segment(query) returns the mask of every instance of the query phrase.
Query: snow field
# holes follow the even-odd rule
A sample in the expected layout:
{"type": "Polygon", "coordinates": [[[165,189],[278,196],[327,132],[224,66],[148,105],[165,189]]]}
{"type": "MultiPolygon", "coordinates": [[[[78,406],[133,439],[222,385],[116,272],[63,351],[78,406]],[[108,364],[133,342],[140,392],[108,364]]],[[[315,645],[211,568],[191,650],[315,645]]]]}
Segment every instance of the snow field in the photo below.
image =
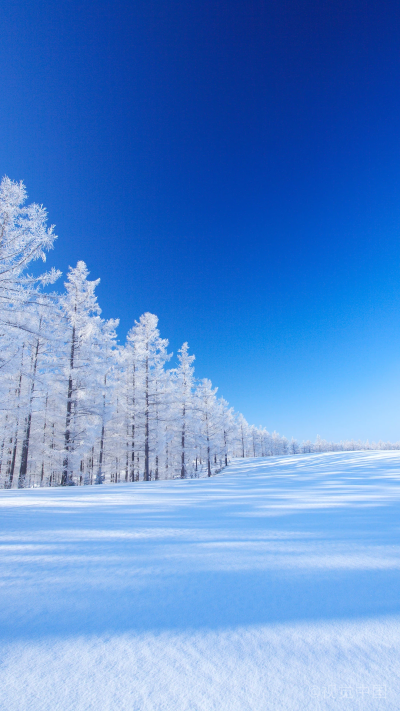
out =
{"type": "Polygon", "coordinates": [[[400,705],[400,454],[381,451],[303,455],[233,462],[224,473],[210,480],[167,481],[92,487],[2,491],[0,495],[1,567],[0,608],[1,635],[0,708],[5,711],[237,711],[263,711],[267,709],[398,709],[400,705]]]}

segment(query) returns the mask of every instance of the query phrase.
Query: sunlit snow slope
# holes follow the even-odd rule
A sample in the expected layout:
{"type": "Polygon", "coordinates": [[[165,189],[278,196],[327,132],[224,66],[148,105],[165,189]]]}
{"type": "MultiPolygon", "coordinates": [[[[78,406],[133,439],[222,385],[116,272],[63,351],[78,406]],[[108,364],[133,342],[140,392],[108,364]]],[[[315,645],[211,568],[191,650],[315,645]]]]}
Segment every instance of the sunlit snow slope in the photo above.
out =
{"type": "Polygon", "coordinates": [[[76,488],[0,492],[1,561],[0,614],[1,626],[0,709],[6,711],[265,711],[269,709],[400,709],[400,453],[394,452],[340,453],[235,461],[224,473],[210,480],[173,481],[76,488]]]}

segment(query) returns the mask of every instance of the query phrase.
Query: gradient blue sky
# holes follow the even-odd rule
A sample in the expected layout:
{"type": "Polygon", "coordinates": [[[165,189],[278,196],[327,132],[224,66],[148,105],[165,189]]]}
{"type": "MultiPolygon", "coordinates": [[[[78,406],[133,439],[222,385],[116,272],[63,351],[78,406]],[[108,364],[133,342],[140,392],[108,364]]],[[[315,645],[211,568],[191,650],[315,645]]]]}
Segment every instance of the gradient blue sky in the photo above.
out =
{"type": "Polygon", "coordinates": [[[121,318],[120,340],[143,311],[155,312],[174,353],[186,339],[196,356],[197,376],[210,378],[224,396],[252,422],[298,437],[400,439],[400,7],[398,2],[277,0],[128,0],[3,0],[1,7],[0,173],[26,181],[30,199],[44,204],[60,238],[48,262],[65,271],[80,258],[86,261],[94,279],[100,276],[99,298],[104,316],[121,318]]]}

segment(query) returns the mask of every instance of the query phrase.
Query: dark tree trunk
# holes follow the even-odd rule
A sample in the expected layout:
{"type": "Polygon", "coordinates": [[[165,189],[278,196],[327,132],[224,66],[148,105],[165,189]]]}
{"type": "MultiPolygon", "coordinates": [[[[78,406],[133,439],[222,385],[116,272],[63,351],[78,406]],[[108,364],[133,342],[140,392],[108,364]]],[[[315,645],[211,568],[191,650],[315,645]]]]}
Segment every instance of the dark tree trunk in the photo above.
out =
{"type": "MultiPolygon", "coordinates": [[[[0,476],[1,474],[3,462],[4,451],[6,439],[6,435],[4,435],[2,442],[1,450],[0,463],[0,476]]],[[[5,418],[5,431],[7,431],[7,429],[8,413],[5,418]]]]}
{"type": "Polygon", "coordinates": [[[13,444],[11,462],[10,460],[8,475],[8,484],[6,488],[12,489],[12,487],[15,469],[16,456],[18,440],[19,418],[19,411],[20,407],[19,402],[21,391],[22,377],[22,373],[23,353],[24,347],[23,345],[20,376],[16,393],[17,395],[17,414],[15,428],[15,437],[10,439],[10,444],[13,444]]]}
{"type": "Polygon", "coordinates": [[[133,482],[135,481],[135,426],[134,422],[133,422],[131,430],[132,434],[131,453],[131,466],[130,477],[130,481],[133,482]]]}
{"type": "Polygon", "coordinates": [[[71,433],[72,405],[73,383],[72,372],[74,367],[75,347],[75,342],[76,334],[74,325],[72,332],[72,336],[70,358],[70,373],[68,383],[67,403],[66,424],[64,439],[65,456],[63,462],[63,471],[61,481],[61,486],[70,485],[69,458],[71,443],[71,433]]]}
{"type": "Polygon", "coordinates": [[[183,420],[181,438],[181,478],[185,478],[186,474],[185,459],[185,407],[183,407],[183,420]]]}
{"type": "Polygon", "coordinates": [[[145,411],[145,448],[144,477],[145,481],[150,481],[149,464],[149,369],[148,358],[146,358],[146,377],[145,400],[146,404],[145,411]]]}
{"type": "Polygon", "coordinates": [[[103,477],[102,468],[103,462],[104,444],[104,440],[105,430],[104,419],[103,421],[101,435],[100,445],[99,458],[99,464],[98,471],[96,479],[96,484],[102,484],[104,479],[103,477]]]}
{"type": "Polygon", "coordinates": [[[131,437],[131,460],[130,481],[133,482],[135,481],[135,406],[136,402],[135,395],[135,369],[136,371],[135,364],[133,365],[132,388],[132,394],[133,392],[132,401],[132,414],[131,437]]]}
{"type": "Polygon", "coordinates": [[[129,439],[128,441],[129,433],[129,426],[127,423],[127,429],[126,434],[127,438],[126,442],[126,446],[125,467],[125,482],[128,482],[129,478],[129,439]]]}
{"type": "MultiPolygon", "coordinates": [[[[27,472],[30,437],[32,417],[32,408],[34,396],[36,375],[37,369],[40,340],[38,337],[36,344],[32,373],[32,379],[30,395],[28,416],[27,417],[24,438],[22,446],[22,450],[20,468],[18,483],[18,488],[24,488],[27,472]]],[[[39,334],[40,331],[42,319],[40,319],[39,326],[39,334]]]]}
{"type": "Polygon", "coordinates": [[[48,395],[49,394],[46,395],[45,408],[44,426],[43,429],[43,442],[42,440],[43,448],[42,461],[40,482],[41,486],[43,485],[44,477],[44,462],[45,452],[46,440],[47,418],[47,417],[48,395]]]}

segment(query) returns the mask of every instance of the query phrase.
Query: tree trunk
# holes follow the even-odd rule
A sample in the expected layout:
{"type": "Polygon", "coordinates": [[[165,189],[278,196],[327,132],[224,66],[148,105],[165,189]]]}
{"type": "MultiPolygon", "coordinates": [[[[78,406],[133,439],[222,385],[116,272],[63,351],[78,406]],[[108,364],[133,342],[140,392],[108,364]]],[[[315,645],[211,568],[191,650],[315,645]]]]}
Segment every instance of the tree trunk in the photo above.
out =
{"type": "Polygon", "coordinates": [[[145,415],[145,448],[144,477],[145,481],[150,481],[149,466],[149,375],[148,356],[146,359],[146,377],[145,400],[146,404],[145,415]]]}
{"type": "Polygon", "coordinates": [[[10,444],[14,443],[13,444],[12,455],[11,461],[9,466],[8,479],[8,484],[6,488],[11,489],[13,482],[15,467],[18,439],[19,419],[19,415],[20,405],[19,403],[21,391],[22,377],[22,373],[23,355],[24,345],[22,351],[21,369],[20,374],[19,381],[16,393],[17,397],[17,411],[15,429],[15,437],[10,439],[10,444]]]}
{"type": "Polygon", "coordinates": [[[127,422],[126,438],[127,436],[126,443],[126,447],[125,468],[125,482],[128,482],[129,478],[129,439],[128,441],[129,435],[129,426],[127,422]]]}
{"type": "Polygon", "coordinates": [[[104,421],[104,416],[103,418],[103,419],[100,444],[99,459],[99,463],[98,470],[95,483],[98,484],[102,484],[104,480],[103,474],[102,471],[103,460],[104,444],[105,426],[104,421]]]}
{"type": "MultiPolygon", "coordinates": [[[[32,417],[32,409],[35,387],[35,383],[38,360],[39,347],[40,343],[40,339],[38,337],[36,344],[32,373],[32,379],[29,404],[29,409],[27,418],[24,438],[22,446],[22,450],[20,468],[18,483],[18,488],[24,488],[27,472],[30,437],[32,417]]],[[[39,326],[39,334],[40,332],[42,319],[40,319],[39,326]]]]}
{"type": "Polygon", "coordinates": [[[181,478],[185,478],[186,474],[185,461],[185,407],[183,407],[183,420],[181,438],[181,478]]]}
{"type": "Polygon", "coordinates": [[[74,325],[72,332],[72,336],[70,358],[70,373],[68,383],[67,403],[66,424],[64,439],[65,456],[63,462],[63,471],[61,481],[61,486],[68,486],[71,482],[71,476],[69,470],[69,456],[71,444],[71,431],[70,431],[72,415],[72,405],[73,383],[72,372],[74,367],[75,345],[76,332],[74,325]]]}
{"type": "Polygon", "coordinates": [[[133,482],[135,481],[135,424],[133,420],[131,431],[131,436],[132,440],[131,445],[131,462],[130,477],[130,481],[133,482]]]}
{"type": "MultiPolygon", "coordinates": [[[[6,434],[4,434],[2,442],[1,450],[0,463],[0,476],[2,471],[3,459],[4,451],[6,439],[6,434]]],[[[8,413],[5,418],[5,432],[7,432],[7,427],[8,417],[8,413]]]]}
{"type": "Polygon", "coordinates": [[[43,431],[43,438],[42,445],[43,443],[42,460],[40,484],[42,486],[43,486],[44,476],[44,461],[45,453],[46,439],[47,417],[48,395],[49,394],[46,395],[45,408],[44,424],[43,431]]]}
{"type": "Polygon", "coordinates": [[[132,414],[131,437],[131,458],[130,481],[133,482],[135,481],[135,401],[135,365],[133,365],[132,390],[133,394],[132,401],[132,414]]]}

